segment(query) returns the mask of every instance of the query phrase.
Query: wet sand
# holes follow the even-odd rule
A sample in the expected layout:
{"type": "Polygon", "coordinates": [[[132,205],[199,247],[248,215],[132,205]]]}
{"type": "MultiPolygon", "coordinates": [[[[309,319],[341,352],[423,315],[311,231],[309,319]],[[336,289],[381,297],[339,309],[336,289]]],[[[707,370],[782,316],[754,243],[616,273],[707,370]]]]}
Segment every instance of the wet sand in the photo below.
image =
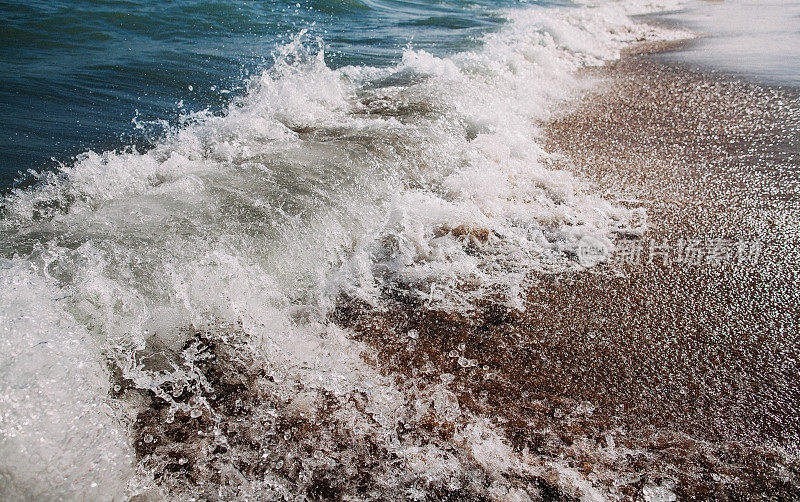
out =
{"type": "MultiPolygon", "coordinates": [[[[796,459],[800,429],[800,383],[797,364],[800,353],[800,289],[798,285],[798,224],[800,213],[800,103],[797,90],[760,86],[651,61],[645,56],[630,54],[611,66],[587,71],[587,77],[605,80],[596,90],[545,126],[554,167],[571,170],[618,202],[647,209],[648,229],[642,239],[620,239],[608,263],[585,270],[532,277],[524,312],[514,311],[490,302],[462,315],[430,310],[398,293],[380,310],[344,300],[334,320],[354,330],[377,351],[378,367],[417,382],[437,383],[443,373],[451,376],[460,406],[492,419],[518,450],[565,461],[613,497],[636,498],[665,489],[682,499],[789,500],[800,494],[800,466],[796,459]],[[396,334],[417,330],[414,341],[396,334]]],[[[554,487],[543,498],[567,498],[571,495],[554,487]]]]}
{"type": "MultiPolygon", "coordinates": [[[[797,459],[800,425],[798,245],[800,206],[800,99],[796,90],[764,87],[654,62],[631,53],[613,65],[586,71],[586,78],[601,80],[592,92],[543,126],[553,168],[569,170],[618,203],[646,209],[649,227],[643,237],[618,237],[615,251],[597,266],[581,268],[582,255],[570,272],[530,275],[523,311],[488,298],[464,314],[432,309],[398,283],[376,307],[343,297],[330,319],[368,346],[364,359],[393,381],[405,402],[388,425],[376,418],[368,395],[358,389],[340,396],[302,388],[290,397],[249,351],[241,327],[221,327],[211,333],[190,331],[183,355],[193,372],[186,388],[163,387],[179,404],[206,397],[211,416],[173,410],[152,390],[139,390],[118,375],[114,394],[140,409],[132,426],[140,468],[152,474],[156,486],[133,499],[162,500],[164,492],[212,500],[307,497],[314,500],[402,500],[414,493],[418,500],[571,500],[595,496],[626,500],[793,500],[800,492],[800,464],[797,459]],[[453,471],[440,479],[423,478],[397,453],[399,447],[432,451],[422,472],[433,473],[446,455],[453,471]],[[500,432],[509,449],[499,448],[490,436],[469,439],[469,430],[500,432]],[[469,428],[485,418],[491,428],[469,428]]],[[[484,231],[460,227],[450,230],[478,253],[491,235],[484,231]]],[[[638,51],[664,50],[665,46],[647,46],[638,51]]]]}

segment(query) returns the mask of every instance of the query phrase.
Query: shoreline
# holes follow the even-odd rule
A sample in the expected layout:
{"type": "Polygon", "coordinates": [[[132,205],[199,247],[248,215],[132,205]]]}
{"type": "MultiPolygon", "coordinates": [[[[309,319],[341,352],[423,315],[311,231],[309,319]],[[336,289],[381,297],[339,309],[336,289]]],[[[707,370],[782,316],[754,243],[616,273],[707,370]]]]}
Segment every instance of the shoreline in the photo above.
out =
{"type": "Polygon", "coordinates": [[[655,57],[667,64],[681,63],[702,71],[734,75],[738,80],[778,87],[799,87],[800,79],[797,70],[800,54],[797,50],[800,40],[796,27],[793,23],[800,11],[794,2],[783,0],[762,1],[746,0],[728,0],[724,2],[704,1],[687,2],[683,9],[657,14],[647,21],[669,26],[680,26],[704,35],[694,39],[678,53],[662,53],[655,57]]]}
{"type": "MultiPolygon", "coordinates": [[[[187,410],[173,409],[152,390],[137,388],[117,373],[114,396],[138,404],[132,435],[139,466],[153,476],[156,486],[132,498],[137,501],[214,489],[221,499],[241,497],[247,489],[289,498],[277,488],[279,477],[292,481],[294,491],[329,500],[351,493],[379,498],[417,493],[421,500],[578,500],[583,498],[637,500],[791,498],[800,488],[800,466],[797,456],[800,427],[793,411],[800,398],[800,386],[795,382],[798,324],[790,315],[800,296],[792,287],[797,242],[789,230],[798,213],[797,185],[783,183],[798,160],[781,150],[783,137],[790,153],[795,141],[782,129],[800,108],[794,94],[648,60],[645,55],[677,47],[681,42],[636,45],[615,63],[582,71],[602,84],[543,124],[550,167],[571,172],[592,191],[622,206],[646,209],[649,228],[642,237],[618,237],[614,253],[574,257],[600,262],[558,273],[534,273],[528,278],[523,309],[510,309],[500,299],[486,298],[462,313],[435,309],[398,283],[375,306],[342,296],[328,321],[363,344],[362,360],[384,378],[377,383],[397,395],[391,423],[373,413],[367,393],[357,388],[339,395],[297,383],[297,394],[290,396],[249,347],[242,326],[219,326],[207,331],[188,329],[181,362],[193,372],[186,388],[160,387],[187,410]],[[188,412],[207,386],[215,390],[206,403],[209,414],[188,412]],[[442,472],[437,479],[416,479],[420,472],[442,472]],[[401,443],[388,446],[387,426],[401,443]]],[[[476,250],[493,237],[486,229],[462,227],[446,230],[476,250]]]]}
{"type": "MultiPolygon", "coordinates": [[[[792,287],[797,246],[789,229],[798,212],[798,184],[785,184],[787,171],[798,172],[797,158],[780,148],[784,139],[791,148],[793,139],[783,128],[800,109],[798,94],[648,60],[645,54],[676,47],[676,43],[643,45],[628,52],[618,62],[585,72],[606,82],[546,125],[548,149],[558,155],[553,167],[569,170],[620,202],[647,208],[649,229],[641,239],[616,244],[638,246],[641,257],[634,264],[618,259],[583,272],[553,274],[533,278],[523,313],[488,304],[467,315],[437,312],[399,298],[379,312],[350,302],[340,307],[335,321],[360,333],[360,338],[378,352],[378,366],[386,371],[419,379],[427,367],[433,383],[439,373],[452,374],[460,406],[490,417],[519,451],[533,451],[545,458],[563,458],[607,494],[635,498],[648,490],[688,498],[790,496],[800,488],[800,466],[796,459],[800,426],[792,410],[800,399],[794,364],[800,354],[796,341],[800,328],[791,311],[800,301],[800,293],[792,287]],[[490,369],[482,372],[459,367],[458,359],[478,358],[490,369]],[[410,345],[395,333],[416,330],[421,341],[410,345]]],[[[556,487],[557,499],[571,495],[556,487]]]]}
{"type": "MultiPolygon", "coordinates": [[[[397,436],[425,469],[453,470],[440,481],[414,479],[414,466],[405,465],[383,441],[383,424],[352,423],[352,412],[371,418],[369,398],[358,390],[339,396],[299,385],[297,396],[286,396],[272,372],[262,369],[239,326],[221,326],[209,332],[191,330],[183,354],[200,353],[191,385],[174,399],[189,406],[207,384],[218,391],[208,401],[211,417],[173,410],[152,392],[136,388],[117,375],[116,397],[141,404],[132,430],[140,466],[152,474],[158,486],[132,500],[158,499],[162,494],[214,488],[222,499],[244,494],[241,476],[266,480],[252,489],[268,490],[271,476],[294,480],[296,490],[329,500],[348,493],[399,497],[413,488],[426,500],[578,500],[583,498],[637,500],[790,498],[800,490],[799,427],[793,408],[800,400],[796,374],[798,324],[790,315],[800,293],[790,287],[797,242],[788,234],[775,231],[775,220],[789,224],[798,213],[796,186],[782,184],[782,156],[764,156],[781,150],[773,127],[800,107],[775,106],[789,98],[771,89],[650,61],[643,54],[675,45],[647,44],[607,66],[586,70],[586,77],[604,81],[545,125],[553,169],[568,170],[617,203],[647,209],[648,229],[642,237],[617,239],[615,252],[591,268],[530,276],[523,310],[512,309],[488,297],[465,312],[437,311],[399,285],[376,307],[342,296],[329,321],[365,344],[361,358],[402,394],[395,423],[397,436]],[[740,242],[759,242],[757,252],[710,258],[708,244],[736,246],[740,242]],[[402,465],[396,487],[383,484],[387,465],[402,465]],[[679,242],[700,244],[691,255],[673,257],[679,242]],[[619,259],[625,245],[639,246],[639,261],[619,259]],[[752,158],[777,162],[753,170],[752,158]],[[739,114],[771,117],[766,121],[746,121],[739,114]],[[276,434],[263,436],[265,422],[276,434]],[[212,439],[224,430],[223,445],[212,439]],[[790,191],[776,196],[774,187],[790,191]]],[[[490,236],[477,229],[461,228],[452,231],[471,246],[481,246],[490,236]]]]}
{"type": "MultiPolygon", "coordinates": [[[[717,37],[690,40],[681,0],[609,2],[417,5],[402,14],[379,4],[336,6],[342,17],[299,5],[278,11],[255,6],[241,23],[277,20],[233,37],[276,47],[232,89],[209,86],[243,52],[236,42],[188,73],[180,68],[222,33],[209,23],[173,41],[176,23],[164,24],[164,54],[137,53],[126,59],[145,76],[120,91],[144,107],[129,126],[153,139],[147,146],[86,152],[56,169],[30,174],[31,186],[12,190],[0,200],[3,349],[0,367],[0,499],[183,500],[384,500],[504,502],[795,499],[800,488],[800,89],[758,84],[672,60],[717,37]],[[176,63],[174,82],[145,78],[162,72],[166,60],[176,63]],[[209,110],[190,112],[201,96],[220,101],[209,110]],[[166,113],[176,119],[158,125],[146,118],[166,113]],[[379,30],[366,38],[359,26],[379,30]],[[171,106],[169,95],[188,99],[171,106]]],[[[60,122],[89,117],[113,128],[114,118],[89,113],[105,94],[74,101],[75,90],[109,88],[123,73],[67,61],[84,79],[46,73],[27,94],[32,104],[61,102],[49,116],[57,139],[60,122]]],[[[121,6],[96,18],[86,9],[53,30],[91,24],[109,29],[106,41],[75,33],[97,55],[117,51],[109,15],[129,8],[121,6]]],[[[782,57],[770,37],[758,48],[739,42],[783,18],[765,10],[726,34],[729,44],[782,57]]],[[[27,53],[44,62],[75,52],[70,44],[27,53]]],[[[20,10],[20,22],[42,27],[49,13],[20,10]]],[[[766,58],[749,64],[757,74],[790,66],[766,58]]],[[[210,17],[241,15],[212,9],[210,17]]]]}

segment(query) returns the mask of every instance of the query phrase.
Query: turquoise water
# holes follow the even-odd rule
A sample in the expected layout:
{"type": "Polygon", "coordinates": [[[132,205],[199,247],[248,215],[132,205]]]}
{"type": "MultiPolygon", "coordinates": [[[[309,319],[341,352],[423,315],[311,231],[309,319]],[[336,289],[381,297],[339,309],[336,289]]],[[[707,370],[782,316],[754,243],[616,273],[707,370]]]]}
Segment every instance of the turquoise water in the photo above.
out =
{"type": "Polygon", "coordinates": [[[496,9],[520,3],[512,0],[446,1],[347,0],[249,1],[180,0],[157,2],[146,0],[120,0],[0,1],[0,190],[7,189],[21,173],[50,167],[88,149],[107,150],[131,144],[146,145],[161,131],[156,125],[136,130],[133,121],[174,121],[184,112],[201,109],[220,110],[241,88],[248,74],[271,65],[275,47],[302,29],[325,40],[327,63],[334,68],[346,65],[384,66],[397,62],[407,45],[437,54],[453,53],[476,45],[479,34],[496,28],[502,21],[496,9]]]}

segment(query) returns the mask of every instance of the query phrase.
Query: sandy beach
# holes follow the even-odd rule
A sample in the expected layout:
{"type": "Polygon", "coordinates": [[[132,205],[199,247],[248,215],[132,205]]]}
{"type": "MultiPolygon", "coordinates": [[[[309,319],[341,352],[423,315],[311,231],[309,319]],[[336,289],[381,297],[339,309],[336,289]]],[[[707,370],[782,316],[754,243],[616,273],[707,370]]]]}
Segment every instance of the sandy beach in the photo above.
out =
{"type": "MultiPolygon", "coordinates": [[[[544,126],[556,166],[588,179],[614,200],[647,210],[648,229],[642,238],[619,239],[607,262],[590,270],[535,276],[523,312],[488,304],[463,317],[436,311],[400,299],[380,313],[351,303],[340,308],[338,322],[355,329],[379,353],[378,367],[407,376],[453,374],[460,405],[493,419],[518,449],[564,460],[611,493],[628,499],[666,487],[682,500],[790,499],[800,487],[797,458],[799,384],[797,377],[798,342],[797,231],[798,208],[798,90],[757,85],[649,60],[643,53],[670,48],[662,45],[641,47],[610,66],[586,71],[586,78],[602,80],[597,90],[544,126]],[[393,334],[417,329],[420,341],[410,344],[393,334]],[[463,358],[481,358],[482,368],[463,367],[463,358]]],[[[556,499],[571,495],[557,489],[549,494],[556,499]]]]}

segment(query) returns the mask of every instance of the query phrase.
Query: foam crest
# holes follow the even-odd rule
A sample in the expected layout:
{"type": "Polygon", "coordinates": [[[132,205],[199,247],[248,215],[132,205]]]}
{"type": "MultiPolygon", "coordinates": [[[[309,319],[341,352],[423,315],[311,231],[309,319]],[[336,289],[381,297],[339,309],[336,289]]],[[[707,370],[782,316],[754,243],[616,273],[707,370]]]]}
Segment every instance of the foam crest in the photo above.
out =
{"type": "Polygon", "coordinates": [[[360,280],[349,291],[368,302],[403,283],[429,302],[435,297],[434,290],[447,291],[446,307],[471,304],[475,293],[501,294],[514,305],[530,270],[556,270],[576,265],[568,258],[576,255],[583,239],[590,238],[610,250],[614,235],[642,233],[645,220],[643,212],[615,206],[591,193],[569,174],[547,168],[548,154],[537,145],[537,123],[546,119],[557,104],[581,89],[573,74],[581,66],[596,64],[617,57],[621,47],[634,40],[670,38],[679,34],[634,24],[618,9],[605,7],[556,10],[535,8],[513,13],[509,28],[488,38],[483,51],[460,54],[451,59],[440,59],[423,51],[406,51],[399,70],[410,70],[429,77],[404,91],[440,111],[441,127],[453,132],[456,153],[449,171],[443,171],[435,190],[407,191],[390,199],[383,228],[367,235],[354,254],[355,263],[345,268],[343,278],[360,280]],[[463,298],[464,288],[454,287],[460,283],[472,292],[463,298]]]}

